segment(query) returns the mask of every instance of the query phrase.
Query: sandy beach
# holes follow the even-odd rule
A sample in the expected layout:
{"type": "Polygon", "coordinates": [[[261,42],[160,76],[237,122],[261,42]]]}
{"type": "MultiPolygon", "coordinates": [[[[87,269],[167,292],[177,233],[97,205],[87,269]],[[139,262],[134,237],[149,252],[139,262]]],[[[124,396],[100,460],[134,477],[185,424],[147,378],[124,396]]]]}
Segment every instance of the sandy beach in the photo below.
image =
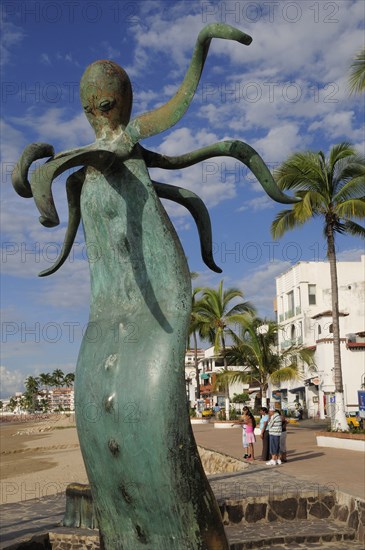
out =
{"type": "Polygon", "coordinates": [[[45,419],[22,422],[17,421],[0,423],[1,488],[0,499],[0,504],[17,502],[64,492],[67,485],[72,482],[88,483],[79,446],[75,424],[74,415],[67,417],[63,415],[53,415],[45,419]]]}

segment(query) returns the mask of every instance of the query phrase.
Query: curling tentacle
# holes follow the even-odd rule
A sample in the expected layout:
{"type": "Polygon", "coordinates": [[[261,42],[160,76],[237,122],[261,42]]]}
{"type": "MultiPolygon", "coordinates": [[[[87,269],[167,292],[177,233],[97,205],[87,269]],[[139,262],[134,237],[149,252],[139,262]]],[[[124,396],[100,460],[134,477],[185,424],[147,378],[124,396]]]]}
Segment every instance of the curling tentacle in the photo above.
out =
{"type": "Polygon", "coordinates": [[[199,235],[202,257],[204,262],[209,268],[218,273],[223,272],[214,262],[212,250],[212,236],[211,223],[209,213],[203,201],[194,193],[183,188],[153,181],[154,187],[158,196],[175,202],[187,208],[192,215],[196,223],[199,235]]]}

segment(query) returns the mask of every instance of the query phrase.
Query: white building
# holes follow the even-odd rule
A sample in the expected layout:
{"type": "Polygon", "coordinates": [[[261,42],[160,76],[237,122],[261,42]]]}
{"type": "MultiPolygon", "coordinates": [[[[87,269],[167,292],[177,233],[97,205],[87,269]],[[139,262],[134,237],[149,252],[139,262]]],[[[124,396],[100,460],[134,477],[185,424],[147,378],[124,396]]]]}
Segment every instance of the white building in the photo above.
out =
{"type": "MultiPolygon", "coordinates": [[[[217,401],[221,407],[224,407],[224,392],[213,391],[216,379],[216,374],[222,371],[224,364],[222,355],[214,352],[214,346],[204,350],[198,349],[199,365],[199,376],[200,394],[204,407],[212,407],[217,401]]],[[[194,405],[196,400],[196,390],[197,384],[194,364],[194,350],[187,350],[185,358],[185,377],[187,388],[187,395],[191,405],[194,405]]],[[[251,402],[247,403],[249,407],[253,406],[255,396],[259,388],[252,389],[249,384],[243,384],[238,382],[229,384],[229,392],[231,401],[234,394],[251,393],[251,402]]],[[[239,370],[244,367],[227,367],[232,370],[239,370]]]]}
{"type": "MultiPolygon", "coordinates": [[[[276,297],[277,319],[283,328],[278,341],[279,349],[283,350],[294,344],[302,344],[315,350],[314,359],[318,370],[314,374],[303,368],[301,379],[294,382],[284,383],[270,388],[270,401],[280,401],[283,409],[294,409],[296,401],[306,407],[309,416],[319,416],[323,418],[327,415],[332,415],[331,408],[335,406],[334,397],[333,339],[330,270],[328,262],[300,262],[276,278],[276,297]]],[[[341,354],[345,402],[346,411],[358,410],[358,401],[357,392],[365,381],[365,254],[360,261],[342,262],[337,263],[339,298],[341,354]]]]}
{"type": "Polygon", "coordinates": [[[48,399],[50,411],[60,411],[64,410],[69,411],[75,411],[74,402],[74,387],[56,387],[48,391],[48,399]]]}

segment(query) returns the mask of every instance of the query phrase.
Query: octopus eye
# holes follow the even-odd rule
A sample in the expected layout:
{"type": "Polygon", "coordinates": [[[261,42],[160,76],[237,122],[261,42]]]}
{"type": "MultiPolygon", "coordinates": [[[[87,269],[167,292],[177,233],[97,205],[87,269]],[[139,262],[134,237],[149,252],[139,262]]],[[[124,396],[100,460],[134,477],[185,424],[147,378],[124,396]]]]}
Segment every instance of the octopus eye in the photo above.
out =
{"type": "Polygon", "coordinates": [[[113,99],[105,99],[100,102],[98,107],[99,109],[100,110],[104,112],[111,110],[114,106],[115,104],[115,100],[113,99]]]}

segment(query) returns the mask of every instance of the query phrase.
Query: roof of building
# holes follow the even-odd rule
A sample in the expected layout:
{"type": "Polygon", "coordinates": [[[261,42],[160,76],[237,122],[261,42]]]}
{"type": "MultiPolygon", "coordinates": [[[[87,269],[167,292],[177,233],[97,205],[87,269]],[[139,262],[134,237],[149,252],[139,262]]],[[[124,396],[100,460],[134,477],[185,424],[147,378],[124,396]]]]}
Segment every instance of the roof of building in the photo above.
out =
{"type": "MultiPolygon", "coordinates": [[[[327,310],[323,312],[321,312],[311,317],[313,319],[315,319],[323,317],[332,317],[332,310],[327,310]]],[[[349,313],[341,312],[339,312],[339,316],[343,317],[349,315],[349,313]]]]}

